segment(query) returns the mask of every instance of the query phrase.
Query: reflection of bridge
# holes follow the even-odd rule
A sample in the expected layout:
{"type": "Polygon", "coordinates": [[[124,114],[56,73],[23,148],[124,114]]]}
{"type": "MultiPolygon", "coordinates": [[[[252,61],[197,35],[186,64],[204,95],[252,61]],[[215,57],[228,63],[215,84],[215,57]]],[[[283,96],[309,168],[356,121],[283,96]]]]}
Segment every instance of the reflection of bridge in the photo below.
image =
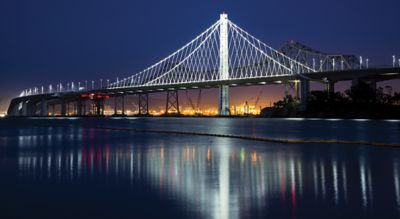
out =
{"type": "Polygon", "coordinates": [[[257,85],[276,83],[295,84],[296,94],[304,105],[310,89],[310,81],[317,81],[326,84],[328,92],[334,92],[334,82],[345,80],[356,82],[363,79],[374,87],[377,81],[399,78],[400,74],[400,68],[393,67],[387,68],[369,68],[367,60],[350,55],[335,55],[319,52],[292,40],[279,50],[273,49],[248,33],[229,20],[226,14],[222,14],[219,20],[183,47],[157,63],[138,73],[112,83],[107,83],[96,90],[92,81],[92,89],[88,89],[87,82],[84,87],[79,83],[58,84],[54,88],[51,84],[48,88],[38,87],[23,91],[19,97],[12,100],[8,112],[9,116],[49,116],[49,109],[54,110],[56,105],[60,106],[60,116],[73,115],[79,116],[91,114],[104,115],[104,101],[111,97],[115,99],[114,107],[115,115],[118,110],[117,98],[121,98],[122,115],[125,111],[124,97],[128,95],[138,95],[139,115],[145,115],[149,113],[148,94],[155,92],[167,92],[166,113],[173,111],[179,113],[178,90],[219,87],[219,114],[223,116],[229,115],[229,87],[241,85],[257,85]],[[74,112],[69,112],[69,102],[74,104],[74,112]],[[91,103],[91,109],[87,109],[87,102],[91,103]]]}

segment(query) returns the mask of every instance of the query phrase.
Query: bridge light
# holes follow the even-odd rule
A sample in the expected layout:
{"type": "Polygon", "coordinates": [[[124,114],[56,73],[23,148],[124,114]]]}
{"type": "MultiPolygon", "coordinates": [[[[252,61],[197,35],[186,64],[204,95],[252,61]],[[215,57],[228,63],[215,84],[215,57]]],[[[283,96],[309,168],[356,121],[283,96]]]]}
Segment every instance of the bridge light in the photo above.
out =
{"type": "Polygon", "coordinates": [[[320,70],[321,72],[323,68],[322,67],[323,62],[324,61],[320,60],[320,64],[319,68],[320,66],[320,70]]]}
{"type": "Polygon", "coordinates": [[[315,58],[311,59],[313,60],[313,68],[315,71],[316,63],[315,58]]]}
{"type": "Polygon", "coordinates": [[[341,70],[344,70],[344,60],[341,60],[341,70]]]}
{"type": "Polygon", "coordinates": [[[395,55],[392,56],[393,60],[393,66],[394,68],[396,63],[396,59],[395,55]]]}
{"type": "Polygon", "coordinates": [[[369,66],[369,59],[367,57],[366,62],[366,67],[368,70],[369,66]]]}
{"type": "Polygon", "coordinates": [[[359,61],[360,69],[362,69],[363,60],[361,55],[359,61]]]}
{"type": "Polygon", "coordinates": [[[335,69],[335,58],[333,58],[332,61],[332,68],[334,72],[335,69]]]}

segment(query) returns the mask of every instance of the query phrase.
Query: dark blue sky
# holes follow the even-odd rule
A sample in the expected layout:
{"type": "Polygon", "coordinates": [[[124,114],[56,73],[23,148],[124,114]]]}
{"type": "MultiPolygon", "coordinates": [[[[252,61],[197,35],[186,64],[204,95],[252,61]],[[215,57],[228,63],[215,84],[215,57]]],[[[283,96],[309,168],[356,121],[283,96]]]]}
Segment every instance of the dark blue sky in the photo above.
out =
{"type": "Polygon", "coordinates": [[[256,1],[244,0],[240,1],[194,0],[177,1],[169,0],[118,1],[90,0],[43,1],[1,0],[0,5],[0,73],[1,77],[0,90],[0,104],[17,94],[25,88],[59,82],[80,81],[104,78],[114,79],[135,73],[150,65],[179,48],[217,20],[221,11],[226,11],[232,21],[274,48],[278,48],[287,40],[294,39],[320,50],[330,52],[362,55],[369,58],[371,65],[390,64],[393,53],[400,57],[400,0],[338,0],[334,1],[320,0],[260,0],[256,1]]]}

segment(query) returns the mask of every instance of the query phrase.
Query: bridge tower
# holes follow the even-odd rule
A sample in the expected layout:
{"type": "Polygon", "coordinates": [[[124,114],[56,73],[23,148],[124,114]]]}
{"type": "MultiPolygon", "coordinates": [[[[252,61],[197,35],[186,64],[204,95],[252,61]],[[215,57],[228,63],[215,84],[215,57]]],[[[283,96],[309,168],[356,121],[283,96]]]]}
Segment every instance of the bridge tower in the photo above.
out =
{"type": "MultiPolygon", "coordinates": [[[[219,75],[221,80],[228,80],[229,78],[229,64],[228,35],[228,15],[224,13],[223,12],[220,16],[220,36],[219,67],[219,75]]],[[[229,109],[230,105],[229,100],[229,85],[221,85],[219,89],[219,115],[222,116],[226,116],[230,115],[230,111],[229,109]]]]}

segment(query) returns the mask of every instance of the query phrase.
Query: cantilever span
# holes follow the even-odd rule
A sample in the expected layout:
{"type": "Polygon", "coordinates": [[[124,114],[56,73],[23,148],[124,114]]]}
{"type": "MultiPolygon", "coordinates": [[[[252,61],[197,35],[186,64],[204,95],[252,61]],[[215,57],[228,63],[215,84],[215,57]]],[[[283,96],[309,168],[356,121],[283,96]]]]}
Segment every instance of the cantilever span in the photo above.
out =
{"type": "MultiPolygon", "coordinates": [[[[124,114],[124,96],[134,94],[139,95],[139,114],[149,114],[148,94],[152,92],[167,92],[166,114],[171,108],[179,114],[178,90],[215,87],[219,87],[219,115],[225,116],[230,114],[229,93],[229,86],[276,83],[291,83],[296,82],[299,97],[304,105],[307,99],[310,81],[316,81],[327,84],[327,90],[333,91],[335,82],[342,80],[366,80],[374,85],[375,81],[399,78],[399,68],[368,69],[368,66],[358,63],[354,55],[335,55],[319,52],[297,42],[291,41],[284,46],[280,50],[276,50],[251,35],[228,19],[227,14],[221,14],[220,19],[181,48],[165,58],[142,71],[96,89],[89,90],[87,86],[81,88],[80,83],[69,83],[66,88],[61,83],[54,88],[51,84],[46,90],[44,87],[24,90],[19,97],[12,99],[8,112],[8,116],[42,116],[55,115],[49,112],[50,107],[54,110],[54,105],[60,105],[61,111],[60,115],[104,115],[104,100],[111,97],[116,98],[122,98],[122,114],[124,114]],[[67,105],[71,102],[75,102],[74,113],[70,114],[67,105]],[[91,101],[95,106],[88,110],[84,102],[91,101]]],[[[117,112],[117,104],[115,100],[115,115],[117,112]]]]}

